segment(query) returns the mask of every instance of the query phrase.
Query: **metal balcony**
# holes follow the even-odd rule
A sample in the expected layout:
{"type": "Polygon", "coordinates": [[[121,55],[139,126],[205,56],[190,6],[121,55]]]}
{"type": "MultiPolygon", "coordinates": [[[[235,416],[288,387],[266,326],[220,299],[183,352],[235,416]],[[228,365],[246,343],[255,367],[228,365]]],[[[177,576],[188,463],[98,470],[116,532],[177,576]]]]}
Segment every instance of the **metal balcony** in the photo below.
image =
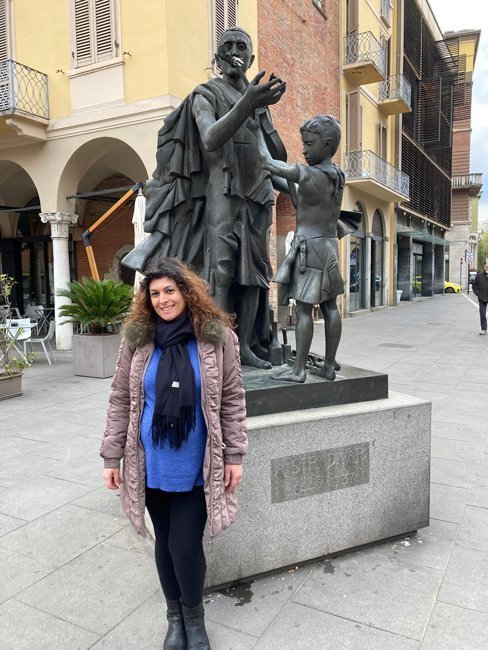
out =
{"type": "Polygon", "coordinates": [[[347,36],[345,38],[345,48],[343,72],[348,79],[358,85],[367,84],[384,80],[385,74],[385,52],[378,41],[371,32],[365,32],[360,34],[347,36]]]}
{"type": "Polygon", "coordinates": [[[392,202],[409,201],[409,176],[380,157],[371,150],[350,152],[345,155],[345,172],[348,186],[357,188],[384,201],[392,202]]]}
{"type": "Polygon", "coordinates": [[[0,62],[0,116],[18,114],[25,116],[49,120],[48,97],[48,84],[47,75],[15,61],[9,59],[0,62]]]}
{"type": "Polygon", "coordinates": [[[379,96],[378,100],[380,110],[387,115],[391,115],[405,113],[411,111],[411,85],[403,75],[398,74],[389,77],[384,81],[380,82],[379,87],[379,96]]]}
{"type": "Polygon", "coordinates": [[[391,0],[381,0],[381,11],[380,15],[385,24],[389,27],[391,27],[392,7],[391,0]]]}

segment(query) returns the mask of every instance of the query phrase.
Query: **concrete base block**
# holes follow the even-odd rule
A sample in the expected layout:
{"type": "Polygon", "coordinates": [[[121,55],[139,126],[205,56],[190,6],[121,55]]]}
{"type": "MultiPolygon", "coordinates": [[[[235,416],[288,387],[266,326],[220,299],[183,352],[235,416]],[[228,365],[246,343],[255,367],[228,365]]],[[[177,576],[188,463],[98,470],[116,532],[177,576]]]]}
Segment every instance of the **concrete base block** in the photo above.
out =
{"type": "Polygon", "coordinates": [[[113,376],[121,339],[120,334],[100,335],[92,335],[82,334],[73,336],[73,351],[74,373],[75,375],[92,377],[97,378],[107,378],[113,376]]]}
{"type": "Polygon", "coordinates": [[[244,463],[244,479],[239,489],[239,509],[237,522],[212,541],[204,539],[208,566],[207,587],[215,587],[412,531],[429,525],[431,403],[398,393],[390,392],[388,399],[253,417],[249,419],[249,452],[244,463]]]}

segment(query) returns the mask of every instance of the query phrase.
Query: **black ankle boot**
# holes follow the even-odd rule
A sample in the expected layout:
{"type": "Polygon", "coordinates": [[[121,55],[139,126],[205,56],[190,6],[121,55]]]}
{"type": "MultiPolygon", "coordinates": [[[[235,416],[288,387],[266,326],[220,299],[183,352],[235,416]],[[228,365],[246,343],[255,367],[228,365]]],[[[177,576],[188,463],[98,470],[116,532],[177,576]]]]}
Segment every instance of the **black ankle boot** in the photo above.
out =
{"type": "Polygon", "coordinates": [[[168,628],[163,647],[163,650],[187,650],[187,635],[186,635],[182,612],[182,606],[180,600],[171,601],[166,599],[167,609],[168,628]]]}
{"type": "Polygon", "coordinates": [[[189,608],[182,604],[182,610],[188,643],[187,650],[211,650],[209,641],[205,627],[204,618],[204,611],[203,604],[201,603],[194,608],[189,608]]]}

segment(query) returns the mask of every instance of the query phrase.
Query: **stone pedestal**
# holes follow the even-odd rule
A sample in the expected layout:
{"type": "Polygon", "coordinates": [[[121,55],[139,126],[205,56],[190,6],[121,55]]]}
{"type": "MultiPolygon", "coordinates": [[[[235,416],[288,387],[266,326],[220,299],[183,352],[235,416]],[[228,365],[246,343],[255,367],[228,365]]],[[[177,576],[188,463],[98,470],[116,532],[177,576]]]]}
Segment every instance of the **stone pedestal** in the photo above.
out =
{"type": "Polygon", "coordinates": [[[349,549],[413,531],[429,524],[431,403],[398,393],[390,393],[388,399],[249,417],[249,452],[245,459],[243,483],[239,487],[239,510],[237,522],[212,541],[205,540],[208,567],[207,587],[219,586],[349,549]]]}

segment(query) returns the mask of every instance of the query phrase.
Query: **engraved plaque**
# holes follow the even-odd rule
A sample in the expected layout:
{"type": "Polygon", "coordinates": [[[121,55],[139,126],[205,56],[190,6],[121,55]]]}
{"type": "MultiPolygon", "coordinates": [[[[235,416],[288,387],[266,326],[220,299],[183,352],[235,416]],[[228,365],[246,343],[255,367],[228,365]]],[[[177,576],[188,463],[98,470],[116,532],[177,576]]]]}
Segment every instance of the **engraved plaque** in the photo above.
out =
{"type": "Polygon", "coordinates": [[[278,503],[304,497],[359,485],[369,483],[370,465],[369,442],[356,444],[274,459],[271,462],[271,503],[278,503]]]}

